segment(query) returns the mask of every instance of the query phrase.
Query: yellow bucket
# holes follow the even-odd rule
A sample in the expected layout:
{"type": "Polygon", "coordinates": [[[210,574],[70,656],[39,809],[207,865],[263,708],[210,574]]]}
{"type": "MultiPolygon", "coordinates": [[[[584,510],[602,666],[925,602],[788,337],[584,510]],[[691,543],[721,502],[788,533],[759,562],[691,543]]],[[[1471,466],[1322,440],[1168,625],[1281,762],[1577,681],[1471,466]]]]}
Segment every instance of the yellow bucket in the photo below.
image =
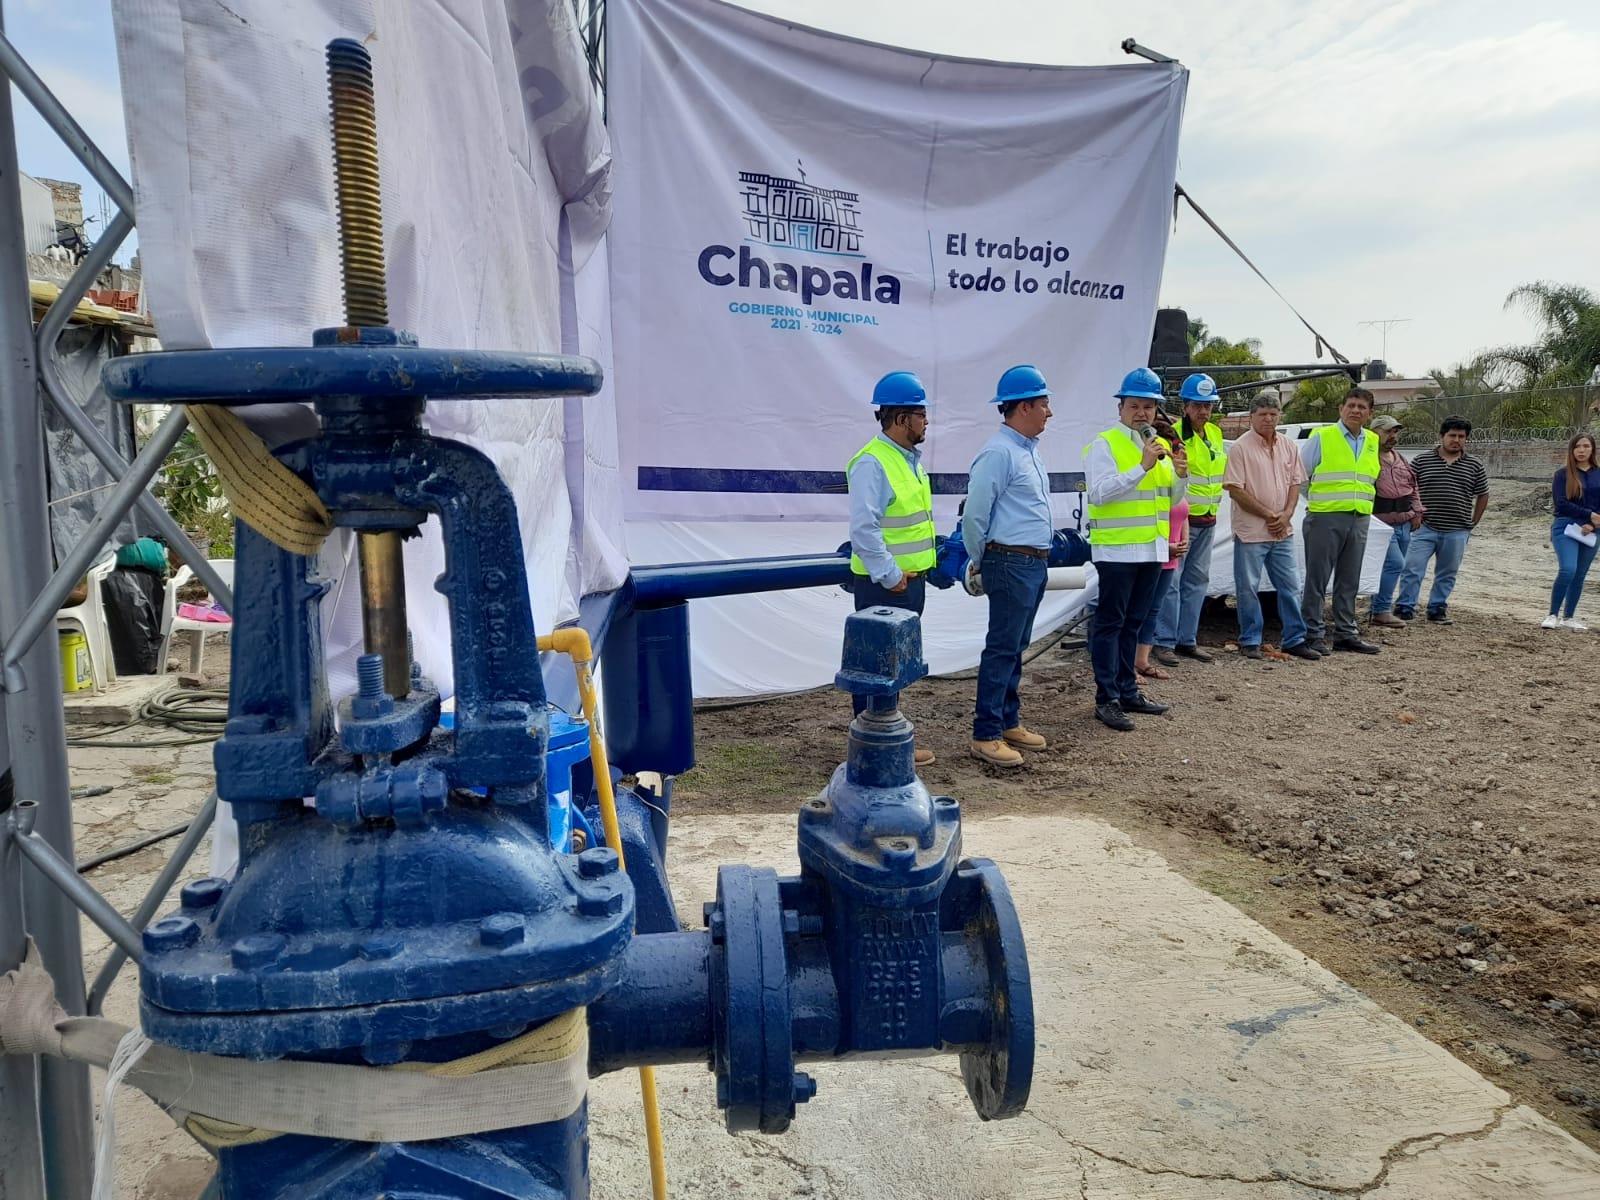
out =
{"type": "Polygon", "coordinates": [[[94,682],[88,644],[84,634],[74,630],[64,630],[59,633],[59,639],[63,676],[63,692],[70,693],[93,689],[94,682]]]}

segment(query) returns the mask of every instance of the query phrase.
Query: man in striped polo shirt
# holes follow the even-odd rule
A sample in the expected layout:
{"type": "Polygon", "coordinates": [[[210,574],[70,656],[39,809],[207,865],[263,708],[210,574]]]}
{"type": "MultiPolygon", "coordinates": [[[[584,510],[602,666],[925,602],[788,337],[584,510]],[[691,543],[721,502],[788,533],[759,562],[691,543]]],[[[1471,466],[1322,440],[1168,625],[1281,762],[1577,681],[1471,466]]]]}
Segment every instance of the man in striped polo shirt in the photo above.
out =
{"type": "Polygon", "coordinates": [[[1413,619],[1430,558],[1435,559],[1433,583],[1426,608],[1427,620],[1436,624],[1453,624],[1446,609],[1473,528],[1481,521],[1488,504],[1487,471],[1481,460],[1465,452],[1472,423],[1463,417],[1449,417],[1441,424],[1439,445],[1417,456],[1411,463],[1425,510],[1421,526],[1412,536],[1394,610],[1395,615],[1405,620],[1413,619]]]}

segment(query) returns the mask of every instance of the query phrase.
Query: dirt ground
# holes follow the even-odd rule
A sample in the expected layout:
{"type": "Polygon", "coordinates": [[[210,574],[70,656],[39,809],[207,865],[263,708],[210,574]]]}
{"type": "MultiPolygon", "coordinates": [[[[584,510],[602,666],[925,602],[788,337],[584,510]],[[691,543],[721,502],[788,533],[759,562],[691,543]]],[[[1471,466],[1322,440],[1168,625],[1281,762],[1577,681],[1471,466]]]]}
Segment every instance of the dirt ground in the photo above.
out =
{"type": "MultiPolygon", "coordinates": [[[[1174,707],[1165,718],[1140,718],[1135,734],[1112,733],[1092,719],[1093,684],[1084,650],[1057,645],[1036,656],[1025,672],[1023,721],[1052,742],[1019,770],[1001,771],[970,758],[971,679],[926,679],[905,695],[904,708],[939,761],[923,773],[931,789],[960,798],[969,814],[1065,810],[1106,817],[1202,885],[1230,901],[1592,1146],[1600,1147],[1600,787],[1592,768],[1591,715],[1600,709],[1600,679],[1593,668],[1600,634],[1540,630],[1555,564],[1534,486],[1497,484],[1489,515],[1473,539],[1451,608],[1456,624],[1370,631],[1384,649],[1378,657],[1342,654],[1318,663],[1249,661],[1224,648],[1235,631],[1226,619],[1203,628],[1201,640],[1218,653],[1213,665],[1187,663],[1147,690],[1174,707]]],[[[844,752],[849,705],[813,694],[740,705],[706,705],[696,721],[700,766],[679,781],[674,814],[793,810],[795,798],[819,789],[844,752]]]]}

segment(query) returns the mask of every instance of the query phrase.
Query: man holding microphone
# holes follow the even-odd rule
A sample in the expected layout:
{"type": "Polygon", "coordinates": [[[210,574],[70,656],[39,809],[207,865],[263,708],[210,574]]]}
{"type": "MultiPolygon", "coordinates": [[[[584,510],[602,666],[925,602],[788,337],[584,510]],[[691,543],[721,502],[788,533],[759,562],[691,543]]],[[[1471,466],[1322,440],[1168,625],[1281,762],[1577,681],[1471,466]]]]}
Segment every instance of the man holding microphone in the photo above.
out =
{"type": "Polygon", "coordinates": [[[1092,440],[1084,451],[1089,530],[1099,594],[1088,641],[1096,684],[1096,718],[1112,729],[1129,732],[1135,728],[1129,713],[1160,715],[1170,707],[1151,700],[1138,690],[1135,662],[1139,632],[1149,610],[1163,564],[1169,559],[1170,509],[1187,492],[1188,459],[1181,441],[1170,448],[1157,437],[1152,422],[1162,395],[1160,378],[1143,366],[1127,374],[1118,391],[1118,423],[1092,440]]]}

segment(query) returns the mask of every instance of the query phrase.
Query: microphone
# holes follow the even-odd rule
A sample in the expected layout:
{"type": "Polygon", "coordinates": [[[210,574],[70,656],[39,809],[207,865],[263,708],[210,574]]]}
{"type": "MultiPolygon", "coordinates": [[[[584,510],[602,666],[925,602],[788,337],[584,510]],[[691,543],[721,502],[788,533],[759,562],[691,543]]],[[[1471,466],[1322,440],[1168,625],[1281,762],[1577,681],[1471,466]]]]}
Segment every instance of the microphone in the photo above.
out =
{"type": "Polygon", "coordinates": [[[1142,438],[1146,441],[1154,440],[1158,436],[1156,430],[1152,425],[1147,423],[1141,426],[1139,431],[1142,438]]]}

